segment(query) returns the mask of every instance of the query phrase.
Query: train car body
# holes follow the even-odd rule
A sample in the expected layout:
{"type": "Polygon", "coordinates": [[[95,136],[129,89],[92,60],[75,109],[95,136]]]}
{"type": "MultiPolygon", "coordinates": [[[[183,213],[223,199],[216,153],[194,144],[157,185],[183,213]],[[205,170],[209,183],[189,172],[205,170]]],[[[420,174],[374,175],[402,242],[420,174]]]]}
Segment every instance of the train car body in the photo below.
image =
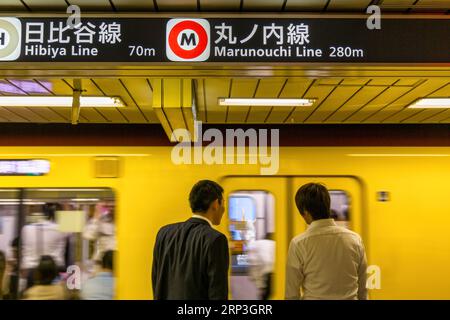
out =
{"type": "MultiPolygon", "coordinates": [[[[447,228],[450,223],[450,147],[280,147],[278,173],[274,175],[260,175],[261,166],[257,164],[246,164],[180,165],[172,163],[172,147],[0,147],[0,159],[46,159],[50,161],[50,173],[42,176],[22,176],[0,177],[0,188],[111,188],[115,194],[117,207],[116,219],[118,250],[116,275],[118,279],[116,293],[118,299],[152,299],[151,272],[153,246],[157,232],[165,224],[186,220],[191,214],[188,202],[188,194],[193,184],[200,179],[216,180],[224,186],[227,199],[233,192],[248,191],[264,191],[273,195],[276,251],[273,299],[283,299],[286,255],[291,238],[307,228],[295,206],[294,193],[301,184],[311,181],[323,182],[332,190],[341,190],[350,196],[350,228],[361,234],[366,247],[370,268],[369,277],[371,282],[370,299],[450,299],[450,278],[446,276],[450,266],[450,239],[447,228]],[[117,159],[116,178],[99,177],[98,159],[117,159]]],[[[226,215],[218,229],[229,236],[230,221],[226,215]]]]}

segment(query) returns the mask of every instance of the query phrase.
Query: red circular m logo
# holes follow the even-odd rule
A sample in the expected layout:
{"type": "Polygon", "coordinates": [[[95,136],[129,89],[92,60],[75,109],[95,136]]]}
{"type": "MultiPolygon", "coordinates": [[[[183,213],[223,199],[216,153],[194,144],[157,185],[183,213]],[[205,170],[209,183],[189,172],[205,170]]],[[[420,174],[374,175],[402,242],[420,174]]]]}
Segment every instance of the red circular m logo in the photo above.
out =
{"type": "Polygon", "coordinates": [[[172,19],[168,21],[166,29],[166,54],[168,59],[172,61],[204,61],[208,59],[210,54],[210,48],[209,44],[210,40],[210,26],[208,21],[204,19],[172,19]]]}

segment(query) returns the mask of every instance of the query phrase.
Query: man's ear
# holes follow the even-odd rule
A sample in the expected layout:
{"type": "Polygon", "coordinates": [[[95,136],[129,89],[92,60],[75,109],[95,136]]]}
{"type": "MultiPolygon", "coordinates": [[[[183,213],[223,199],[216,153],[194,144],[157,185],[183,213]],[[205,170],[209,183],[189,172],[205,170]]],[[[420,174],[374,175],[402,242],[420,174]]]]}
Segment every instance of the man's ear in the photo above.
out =
{"type": "Polygon", "coordinates": [[[219,200],[217,199],[213,201],[211,205],[212,209],[217,210],[219,206],[219,200]]]}

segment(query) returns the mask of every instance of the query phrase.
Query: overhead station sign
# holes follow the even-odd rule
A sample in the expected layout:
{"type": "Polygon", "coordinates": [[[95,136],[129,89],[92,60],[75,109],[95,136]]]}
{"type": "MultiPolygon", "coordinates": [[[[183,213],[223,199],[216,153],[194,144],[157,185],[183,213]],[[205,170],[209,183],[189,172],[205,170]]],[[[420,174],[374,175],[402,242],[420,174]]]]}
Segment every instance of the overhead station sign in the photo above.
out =
{"type": "Polygon", "coordinates": [[[255,63],[298,63],[313,62],[336,63],[450,63],[450,19],[382,19],[380,29],[368,29],[365,18],[210,18],[206,19],[184,18],[84,18],[75,26],[69,26],[64,18],[0,18],[0,61],[33,62],[103,62],[131,63],[136,62],[163,63],[184,62],[188,63],[215,62],[234,63],[238,62],[255,63]]]}

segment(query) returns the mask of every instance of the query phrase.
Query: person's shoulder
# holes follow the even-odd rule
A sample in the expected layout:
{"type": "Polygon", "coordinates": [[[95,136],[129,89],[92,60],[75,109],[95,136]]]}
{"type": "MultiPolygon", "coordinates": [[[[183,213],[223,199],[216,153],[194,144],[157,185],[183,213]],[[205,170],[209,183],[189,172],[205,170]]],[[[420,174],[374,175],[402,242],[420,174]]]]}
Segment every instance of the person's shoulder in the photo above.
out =
{"type": "Polygon", "coordinates": [[[355,239],[356,240],[361,241],[361,236],[357,233],[356,232],[344,227],[340,226],[336,226],[336,227],[339,231],[340,232],[349,236],[350,237],[355,239]]]}
{"type": "Polygon", "coordinates": [[[168,224],[161,227],[159,230],[158,234],[160,234],[162,235],[173,230],[180,228],[184,223],[185,222],[178,222],[176,223],[168,224]]]}
{"type": "Polygon", "coordinates": [[[223,243],[228,242],[227,237],[222,233],[213,228],[209,227],[204,229],[205,231],[205,235],[209,240],[212,243],[218,243],[222,242],[223,243]]]}
{"type": "Polygon", "coordinates": [[[311,234],[306,231],[308,230],[305,230],[305,231],[297,235],[291,240],[291,244],[296,245],[297,245],[307,239],[310,235],[311,234]]]}

